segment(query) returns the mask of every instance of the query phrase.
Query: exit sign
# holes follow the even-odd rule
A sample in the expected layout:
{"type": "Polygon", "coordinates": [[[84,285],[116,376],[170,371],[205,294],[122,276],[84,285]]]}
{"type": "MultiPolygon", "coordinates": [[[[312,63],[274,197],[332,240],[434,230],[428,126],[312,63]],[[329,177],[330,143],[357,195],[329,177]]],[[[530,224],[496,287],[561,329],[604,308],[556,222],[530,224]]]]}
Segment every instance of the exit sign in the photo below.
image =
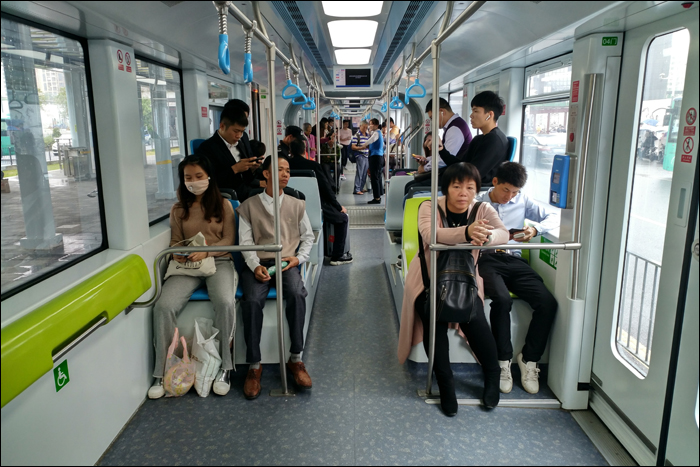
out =
{"type": "Polygon", "coordinates": [[[618,42],[618,37],[614,36],[610,37],[603,37],[602,40],[602,46],[617,46],[618,42]]]}

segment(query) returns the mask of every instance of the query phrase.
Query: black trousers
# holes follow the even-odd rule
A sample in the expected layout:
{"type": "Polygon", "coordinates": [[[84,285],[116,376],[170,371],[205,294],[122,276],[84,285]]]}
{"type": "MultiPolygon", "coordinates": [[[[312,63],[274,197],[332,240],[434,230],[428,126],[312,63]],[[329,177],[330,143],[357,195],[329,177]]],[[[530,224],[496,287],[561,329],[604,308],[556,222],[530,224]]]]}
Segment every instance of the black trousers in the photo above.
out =
{"type": "MultiPolygon", "coordinates": [[[[469,323],[460,323],[460,328],[467,338],[471,347],[482,366],[484,374],[491,374],[500,372],[497,356],[496,346],[484,314],[482,302],[479,298],[476,302],[477,308],[476,313],[469,323]]],[[[436,322],[434,365],[433,369],[437,378],[445,377],[452,378],[452,373],[449,358],[448,323],[436,322]]],[[[423,323],[424,336],[423,343],[427,355],[429,355],[429,346],[430,332],[429,317],[425,310],[425,304],[426,298],[423,292],[415,301],[415,311],[423,323]]]]}
{"type": "Polygon", "coordinates": [[[370,156],[368,160],[369,160],[369,166],[372,188],[372,192],[374,199],[378,199],[383,195],[382,178],[381,174],[382,170],[383,156],[370,156]]]}
{"type": "MultiPolygon", "coordinates": [[[[261,282],[256,279],[254,273],[244,264],[240,278],[243,294],[241,305],[244,328],[244,335],[247,348],[246,359],[248,363],[256,363],[261,361],[260,341],[262,332],[263,316],[263,310],[270,287],[277,281],[273,274],[271,281],[261,282]]],[[[303,332],[305,320],[306,304],[305,299],[308,293],[303,285],[299,268],[293,267],[282,273],[283,291],[283,296],[286,301],[286,316],[289,327],[291,344],[290,353],[301,353],[303,349],[303,332]]],[[[269,267],[274,265],[274,261],[270,262],[261,261],[262,266],[269,267]]]]}
{"type": "Polygon", "coordinates": [[[334,237],[333,248],[331,256],[331,260],[335,260],[339,259],[344,255],[345,251],[346,241],[350,241],[347,239],[349,219],[347,214],[342,214],[343,219],[344,217],[344,222],[338,223],[333,223],[334,229],[334,237]]]}
{"type": "Polygon", "coordinates": [[[343,170],[347,163],[351,149],[350,145],[347,145],[342,147],[341,152],[341,174],[344,173],[343,170]]]}
{"type": "Polygon", "coordinates": [[[558,306],[557,301],[545,286],[541,277],[520,257],[504,253],[488,253],[481,256],[478,265],[480,274],[484,282],[485,294],[491,298],[490,323],[498,350],[498,359],[503,361],[513,359],[513,349],[511,341],[511,329],[510,312],[513,301],[508,292],[512,292],[525,301],[533,308],[533,315],[522,351],[524,361],[539,361],[545,349],[551,328],[558,306]]]}

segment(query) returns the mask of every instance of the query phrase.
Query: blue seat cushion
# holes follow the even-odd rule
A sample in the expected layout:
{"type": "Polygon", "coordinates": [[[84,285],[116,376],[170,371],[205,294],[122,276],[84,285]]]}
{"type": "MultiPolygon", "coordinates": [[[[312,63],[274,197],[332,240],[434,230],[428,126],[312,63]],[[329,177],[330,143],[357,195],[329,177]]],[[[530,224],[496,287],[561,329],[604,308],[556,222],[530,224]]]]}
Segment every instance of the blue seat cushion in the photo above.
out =
{"type": "MultiPolygon", "coordinates": [[[[202,284],[192,295],[190,298],[190,301],[210,301],[206,285],[202,284]]],[[[267,299],[276,299],[277,297],[276,290],[273,285],[268,292],[267,299]]],[[[244,296],[240,285],[237,290],[235,295],[236,299],[240,299],[244,296]]]]}

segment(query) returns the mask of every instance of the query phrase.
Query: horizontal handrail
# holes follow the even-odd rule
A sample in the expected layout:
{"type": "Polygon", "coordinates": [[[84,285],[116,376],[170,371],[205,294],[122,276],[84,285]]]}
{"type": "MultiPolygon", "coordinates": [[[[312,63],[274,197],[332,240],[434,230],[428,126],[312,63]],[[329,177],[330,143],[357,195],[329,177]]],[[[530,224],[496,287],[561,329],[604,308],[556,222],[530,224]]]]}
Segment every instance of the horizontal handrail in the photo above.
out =
{"type": "Polygon", "coordinates": [[[436,244],[430,245],[430,249],[436,251],[459,250],[536,250],[552,250],[556,249],[567,250],[580,250],[582,246],[581,243],[571,243],[533,243],[535,244],[526,243],[517,245],[513,244],[495,245],[486,245],[478,246],[470,244],[447,245],[443,244],[436,244]]]}
{"type": "Polygon", "coordinates": [[[155,280],[156,278],[154,295],[149,300],[142,302],[133,302],[129,308],[143,308],[151,306],[159,299],[162,292],[162,279],[161,275],[160,262],[167,254],[178,253],[211,252],[225,252],[229,253],[234,252],[254,251],[273,252],[282,251],[282,245],[267,244],[269,245],[247,246],[236,245],[224,246],[211,246],[201,247],[197,246],[191,247],[178,246],[166,248],[156,255],[153,265],[153,269],[155,280]]]}
{"type": "Polygon", "coordinates": [[[101,325],[112,320],[128,307],[132,302],[151,287],[148,269],[142,258],[137,255],[128,256],[4,327],[1,332],[1,365],[2,380],[1,403],[3,407],[40,378],[53,369],[54,363],[101,325]]]}

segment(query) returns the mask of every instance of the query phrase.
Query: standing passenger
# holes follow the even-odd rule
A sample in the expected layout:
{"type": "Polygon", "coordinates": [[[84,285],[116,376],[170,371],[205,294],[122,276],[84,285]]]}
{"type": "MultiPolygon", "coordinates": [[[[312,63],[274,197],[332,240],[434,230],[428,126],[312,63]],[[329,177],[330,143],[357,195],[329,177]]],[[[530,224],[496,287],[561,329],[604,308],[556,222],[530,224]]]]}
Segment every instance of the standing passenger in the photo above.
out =
{"type": "Polygon", "coordinates": [[[353,139],[351,145],[352,150],[356,151],[356,171],[354,191],[355,196],[364,194],[363,189],[366,183],[367,172],[369,163],[368,162],[368,155],[369,151],[365,146],[367,141],[370,137],[368,130],[368,122],[363,120],[360,124],[360,127],[353,139]]]}
{"type": "Polygon", "coordinates": [[[316,146],[316,140],[314,135],[312,131],[312,127],[310,123],[303,123],[303,129],[307,142],[308,159],[313,161],[317,161],[316,156],[317,149],[316,146]]]}
{"type": "MultiPolygon", "coordinates": [[[[501,368],[500,389],[502,393],[510,393],[513,383],[510,368],[513,352],[511,333],[510,313],[513,301],[510,292],[525,300],[533,309],[533,315],[522,351],[517,357],[523,388],[534,395],[539,389],[537,363],[544,352],[557,308],[557,301],[544,284],[541,278],[521,256],[520,250],[483,250],[479,265],[479,269],[484,281],[485,292],[492,299],[490,317],[491,327],[497,345],[499,364],[501,368]]],[[[510,233],[511,241],[525,242],[536,236],[549,231],[558,225],[558,214],[548,212],[520,191],[528,179],[525,167],[518,163],[506,162],[499,167],[493,180],[493,188],[478,198],[491,204],[510,233]],[[534,226],[523,226],[527,218],[534,226]]]]}
{"type": "MultiPolygon", "coordinates": [[[[443,225],[441,216],[438,217],[437,232],[437,242],[452,245],[468,242],[478,246],[489,243],[501,244],[508,240],[508,233],[494,209],[487,202],[480,205],[475,222],[467,226],[466,222],[475,203],[475,197],[480,188],[480,176],[474,165],[459,163],[450,167],[445,171],[441,187],[446,196],[438,198],[438,203],[450,225],[443,225]]],[[[422,275],[421,259],[416,255],[411,262],[406,278],[400,328],[398,355],[400,364],[405,361],[413,346],[422,341],[427,355],[429,342],[429,317],[425,311],[426,295],[422,275]]],[[[495,344],[483,311],[484,286],[478,268],[477,272],[478,298],[475,302],[476,309],[472,313],[472,319],[466,323],[459,323],[459,327],[466,337],[483,369],[485,381],[483,396],[484,405],[490,408],[495,407],[499,401],[498,381],[500,372],[495,344]]],[[[448,323],[436,322],[434,370],[439,389],[442,411],[448,416],[455,416],[458,407],[453,376],[449,359],[449,346],[447,334],[448,323]]],[[[425,201],[420,206],[418,216],[418,228],[424,244],[425,258],[429,275],[430,267],[429,245],[431,236],[431,201],[425,201]]],[[[478,251],[473,249],[474,262],[478,260],[478,251]]]]}
{"type": "MultiPolygon", "coordinates": [[[[230,387],[229,372],[233,367],[230,347],[233,341],[235,326],[235,294],[237,287],[238,277],[229,253],[219,252],[197,252],[186,255],[173,255],[173,260],[181,263],[201,261],[208,256],[215,257],[216,272],[210,277],[197,277],[181,275],[172,275],[164,282],[161,296],[156,303],[153,311],[155,351],[154,384],[148,391],[148,398],[155,399],[164,396],[163,377],[168,346],[174,334],[178,316],[195,290],[205,281],[215,314],[214,325],[219,330],[220,354],[222,358],[222,369],[214,382],[213,389],[216,394],[226,395],[230,387]]],[[[222,198],[215,180],[211,179],[211,167],[207,158],[192,155],[186,157],[178,166],[179,179],[178,196],[180,201],[174,204],[170,213],[171,238],[169,246],[177,246],[200,232],[204,235],[208,246],[233,246],[235,235],[234,211],[230,203],[222,198]]]]}
{"type": "Polygon", "coordinates": [[[350,155],[352,138],[353,137],[352,132],[350,128],[350,122],[346,119],[343,123],[343,128],[339,132],[339,141],[342,146],[341,153],[342,154],[341,161],[341,180],[346,180],[344,173],[344,169],[347,163],[348,159],[350,155]]]}
{"type": "Polygon", "coordinates": [[[382,181],[382,164],[384,157],[384,139],[381,132],[379,120],[375,118],[370,120],[370,129],[373,133],[365,143],[359,146],[362,149],[369,148],[369,166],[372,186],[372,190],[374,199],[368,202],[368,204],[380,204],[383,192],[382,181]]]}
{"type": "MultiPolygon", "coordinates": [[[[283,188],[287,186],[290,176],[289,164],[286,157],[278,154],[279,168],[277,175],[271,173],[272,161],[271,156],[266,159],[262,167],[267,186],[264,192],[247,200],[238,208],[240,245],[263,245],[274,243],[274,211],[272,185],[273,176],[279,176],[279,192],[280,210],[278,214],[281,225],[282,260],[289,263],[283,270],[279,264],[276,274],[282,274],[283,286],[283,296],[286,301],[286,311],[291,343],[291,355],[287,365],[297,385],[302,388],[312,388],[312,382],[301,359],[307,292],[303,284],[298,266],[308,260],[314,239],[314,234],[305,209],[305,202],[283,194],[283,188]]],[[[247,399],[256,399],[261,393],[260,379],[262,373],[260,343],[265,302],[272,282],[268,269],[275,264],[275,252],[242,252],[246,265],[241,274],[243,299],[241,304],[245,339],[247,348],[246,359],[250,365],[244,386],[244,394],[247,399]]]]}

